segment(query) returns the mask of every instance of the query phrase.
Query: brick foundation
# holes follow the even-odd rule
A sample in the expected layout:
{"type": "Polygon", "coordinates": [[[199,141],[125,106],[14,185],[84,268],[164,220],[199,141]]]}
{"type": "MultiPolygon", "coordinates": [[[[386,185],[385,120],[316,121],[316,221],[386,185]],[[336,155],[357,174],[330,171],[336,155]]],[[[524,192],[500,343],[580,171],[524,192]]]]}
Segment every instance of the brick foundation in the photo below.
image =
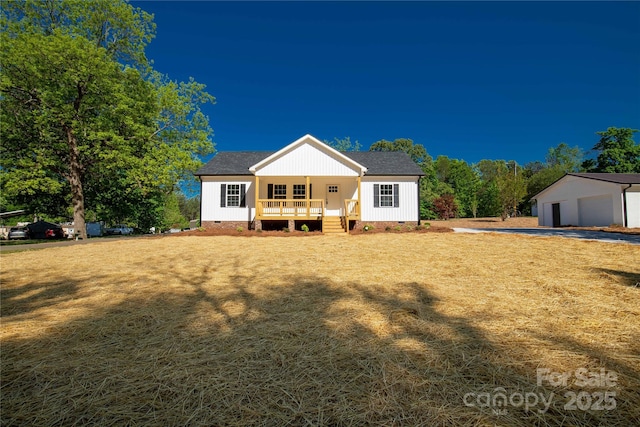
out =
{"type": "Polygon", "coordinates": [[[414,227],[418,225],[418,221],[406,221],[402,222],[394,221],[363,221],[357,220],[354,225],[352,229],[361,229],[366,225],[372,225],[375,229],[383,230],[387,227],[394,228],[398,226],[402,227],[409,226],[414,227]]]}
{"type": "MultiPolygon", "coordinates": [[[[257,220],[253,222],[243,221],[222,221],[218,222],[212,221],[202,221],[201,226],[205,228],[228,229],[236,230],[239,226],[246,230],[253,229],[259,230],[262,229],[262,220],[257,220]]],[[[380,230],[383,230],[387,227],[394,228],[398,226],[402,227],[409,226],[413,227],[419,224],[417,221],[407,221],[403,222],[391,221],[352,221],[353,225],[349,227],[352,229],[360,229],[365,225],[371,225],[380,230]]],[[[287,227],[291,230],[295,230],[295,220],[291,219],[282,221],[287,221],[287,227]]]]}
{"type": "Polygon", "coordinates": [[[202,221],[201,226],[205,228],[222,229],[231,229],[236,230],[239,226],[246,230],[251,229],[252,224],[247,221],[222,221],[218,222],[212,221],[202,221]]]}

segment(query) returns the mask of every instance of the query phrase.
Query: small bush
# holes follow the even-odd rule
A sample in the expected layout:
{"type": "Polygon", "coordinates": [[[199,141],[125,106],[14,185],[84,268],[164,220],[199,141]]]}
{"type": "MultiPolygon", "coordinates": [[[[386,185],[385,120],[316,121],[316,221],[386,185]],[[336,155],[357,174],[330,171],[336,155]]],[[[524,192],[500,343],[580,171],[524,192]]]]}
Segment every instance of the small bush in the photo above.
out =
{"type": "Polygon", "coordinates": [[[284,227],[282,230],[283,232],[288,233],[290,232],[290,229],[288,227],[284,227]]]}
{"type": "Polygon", "coordinates": [[[453,195],[449,194],[445,194],[440,197],[436,198],[433,203],[435,211],[440,219],[447,220],[455,217],[458,211],[458,207],[456,203],[453,195]]]}
{"type": "Polygon", "coordinates": [[[375,226],[368,224],[367,224],[363,227],[363,231],[367,232],[375,228],[373,227],[375,226]]]}
{"type": "Polygon", "coordinates": [[[239,225],[236,229],[237,232],[243,232],[244,230],[244,228],[240,226],[239,225]]]}
{"type": "Polygon", "coordinates": [[[197,228],[197,231],[202,232],[204,232],[206,229],[203,227],[201,226],[197,228]]]}
{"type": "Polygon", "coordinates": [[[301,230],[304,232],[309,232],[309,227],[305,224],[304,223],[301,227],[301,230]]]}
{"type": "Polygon", "coordinates": [[[395,226],[394,229],[396,231],[401,231],[401,227],[398,225],[399,226],[395,226]]]}
{"type": "Polygon", "coordinates": [[[385,231],[390,231],[393,229],[389,226],[386,226],[385,229],[385,231]]]}
{"type": "Polygon", "coordinates": [[[412,231],[413,229],[414,228],[410,225],[406,225],[405,228],[406,231],[412,231]]]}

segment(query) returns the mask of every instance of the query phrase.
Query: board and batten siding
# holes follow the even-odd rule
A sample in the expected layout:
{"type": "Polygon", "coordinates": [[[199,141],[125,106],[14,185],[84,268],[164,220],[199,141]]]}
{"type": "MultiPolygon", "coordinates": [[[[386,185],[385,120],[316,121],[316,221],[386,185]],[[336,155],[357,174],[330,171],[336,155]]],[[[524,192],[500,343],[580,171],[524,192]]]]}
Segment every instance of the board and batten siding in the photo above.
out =
{"type": "Polygon", "coordinates": [[[253,177],[241,176],[224,176],[220,177],[212,176],[202,176],[202,190],[201,194],[202,206],[202,216],[201,221],[251,221],[255,216],[254,183],[255,179],[253,177]],[[221,201],[222,195],[221,191],[222,185],[236,184],[245,185],[245,207],[221,207],[221,201]]]}
{"type": "Polygon", "coordinates": [[[542,226],[553,226],[552,205],[556,203],[560,204],[560,225],[589,226],[607,226],[613,224],[623,224],[623,207],[621,191],[621,185],[597,180],[571,176],[566,176],[540,194],[537,198],[539,212],[538,223],[542,226]],[[581,212],[581,207],[589,210],[591,212],[581,212]]]}
{"type": "Polygon", "coordinates": [[[255,172],[257,176],[320,176],[353,177],[358,176],[358,171],[354,170],[352,166],[348,165],[341,159],[336,158],[310,144],[303,144],[289,152],[263,166],[255,172]]]}
{"type": "Polygon", "coordinates": [[[362,178],[361,217],[363,222],[372,221],[395,221],[399,222],[418,221],[418,192],[417,177],[387,176],[366,176],[362,178]],[[398,184],[399,200],[398,207],[374,207],[375,201],[374,187],[380,184],[398,184]]]}

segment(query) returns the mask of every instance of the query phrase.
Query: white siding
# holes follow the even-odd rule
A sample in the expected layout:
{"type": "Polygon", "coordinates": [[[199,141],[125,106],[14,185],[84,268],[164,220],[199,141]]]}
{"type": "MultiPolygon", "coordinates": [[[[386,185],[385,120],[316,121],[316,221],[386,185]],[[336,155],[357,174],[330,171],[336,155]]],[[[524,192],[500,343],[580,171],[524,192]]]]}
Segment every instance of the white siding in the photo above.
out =
{"type": "Polygon", "coordinates": [[[627,190],[626,194],[627,204],[627,212],[628,216],[627,221],[627,226],[631,228],[640,228],[640,188],[634,187],[632,192],[632,189],[627,190]]]}
{"type": "MultiPolygon", "coordinates": [[[[599,221],[602,221],[605,210],[611,214],[607,225],[623,223],[621,188],[619,184],[572,176],[566,176],[544,191],[537,197],[538,205],[543,207],[539,210],[538,223],[543,226],[553,226],[551,204],[560,202],[560,209],[561,225],[582,225],[581,220],[591,220],[588,213],[586,217],[580,218],[579,200],[595,197],[600,197],[602,202],[610,204],[610,206],[599,208],[603,211],[599,215],[599,221]]],[[[589,201],[585,202],[589,205],[589,201]]]]}
{"type": "Polygon", "coordinates": [[[201,221],[250,221],[255,217],[254,184],[255,178],[251,177],[243,176],[232,177],[228,176],[223,177],[207,176],[203,176],[201,197],[202,203],[202,216],[201,221]],[[220,205],[221,197],[221,184],[246,184],[246,192],[245,197],[246,207],[242,208],[238,207],[226,207],[222,208],[220,205]]]}
{"type": "Polygon", "coordinates": [[[305,143],[295,148],[291,151],[265,165],[256,171],[256,176],[343,176],[356,177],[359,173],[342,160],[333,157],[327,153],[308,143],[305,143]]]}
{"type": "Polygon", "coordinates": [[[393,176],[383,177],[377,176],[369,177],[365,176],[362,180],[362,196],[361,200],[362,204],[362,221],[418,221],[417,177],[403,177],[393,176]],[[390,207],[374,207],[374,184],[399,184],[399,199],[400,205],[398,208],[390,207]]]}

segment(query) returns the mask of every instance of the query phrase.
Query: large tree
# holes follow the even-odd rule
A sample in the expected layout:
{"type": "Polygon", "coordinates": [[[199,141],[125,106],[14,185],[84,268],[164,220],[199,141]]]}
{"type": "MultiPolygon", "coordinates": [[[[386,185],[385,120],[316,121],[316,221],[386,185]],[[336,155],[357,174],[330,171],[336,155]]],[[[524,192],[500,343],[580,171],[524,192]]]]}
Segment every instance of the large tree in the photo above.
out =
{"type": "Polygon", "coordinates": [[[633,140],[633,134],[640,131],[636,129],[610,127],[605,131],[596,132],[600,137],[599,141],[594,145],[593,149],[597,154],[596,159],[588,159],[583,163],[583,167],[589,172],[624,173],[640,173],[640,145],[633,140]]]}
{"type": "MultiPolygon", "coordinates": [[[[177,182],[201,164],[199,156],[213,151],[208,120],[200,110],[200,104],[214,101],[201,84],[191,80],[185,83],[174,82],[147,67],[143,48],[152,37],[153,25],[149,16],[125,3],[101,0],[87,3],[77,1],[13,2],[2,16],[0,102],[2,191],[33,208],[42,209],[43,204],[35,201],[47,197],[61,199],[70,193],[76,231],[84,234],[85,205],[87,200],[94,211],[101,211],[108,217],[145,217],[147,221],[154,221],[144,211],[151,199],[160,200],[171,194],[177,182]]],[[[160,217],[162,210],[150,209],[160,217]]]]}

